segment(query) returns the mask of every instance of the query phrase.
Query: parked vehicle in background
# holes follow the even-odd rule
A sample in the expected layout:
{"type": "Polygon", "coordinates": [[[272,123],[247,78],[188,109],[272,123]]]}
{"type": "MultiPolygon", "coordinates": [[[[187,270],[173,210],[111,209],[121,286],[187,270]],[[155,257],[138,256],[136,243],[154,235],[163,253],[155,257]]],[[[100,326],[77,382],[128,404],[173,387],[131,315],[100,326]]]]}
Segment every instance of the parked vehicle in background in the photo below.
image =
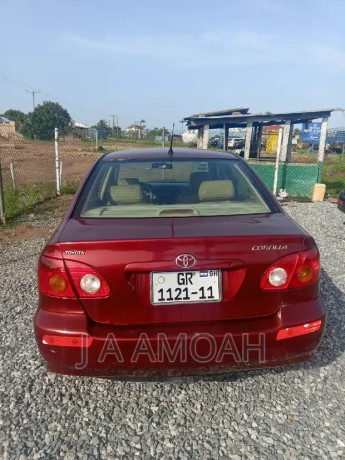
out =
{"type": "MultiPolygon", "coordinates": [[[[244,148],[245,144],[245,139],[243,138],[232,138],[228,140],[228,148],[231,149],[240,149],[244,148]]],[[[223,136],[214,136],[214,137],[210,139],[209,144],[214,147],[221,148],[222,150],[224,143],[224,141],[223,136]]]]}
{"type": "Polygon", "coordinates": [[[229,139],[228,143],[228,147],[233,148],[243,148],[245,144],[245,138],[231,138],[233,139],[229,139]]]}
{"type": "Polygon", "coordinates": [[[271,193],[246,162],[232,153],[177,148],[173,152],[159,148],[107,153],[97,161],[79,189],[63,222],[40,254],[38,273],[39,301],[35,322],[35,330],[38,346],[51,371],[75,375],[117,376],[202,374],[265,367],[274,367],[305,361],[313,357],[322,338],[326,323],[326,313],[319,291],[320,262],[318,249],[313,238],[287,215],[271,193]]]}
{"type": "Polygon", "coordinates": [[[221,136],[215,136],[211,138],[209,142],[210,146],[214,147],[218,147],[221,139],[221,136]]]}
{"type": "Polygon", "coordinates": [[[345,190],[344,190],[339,194],[337,203],[338,205],[338,209],[342,211],[343,212],[345,212],[345,190]]]}
{"type": "Polygon", "coordinates": [[[238,140],[233,143],[233,148],[236,149],[243,149],[245,146],[245,140],[238,140]]]}
{"type": "Polygon", "coordinates": [[[344,144],[338,143],[334,143],[330,144],[326,144],[325,151],[327,153],[334,153],[339,154],[343,153],[344,149],[344,144]]]}

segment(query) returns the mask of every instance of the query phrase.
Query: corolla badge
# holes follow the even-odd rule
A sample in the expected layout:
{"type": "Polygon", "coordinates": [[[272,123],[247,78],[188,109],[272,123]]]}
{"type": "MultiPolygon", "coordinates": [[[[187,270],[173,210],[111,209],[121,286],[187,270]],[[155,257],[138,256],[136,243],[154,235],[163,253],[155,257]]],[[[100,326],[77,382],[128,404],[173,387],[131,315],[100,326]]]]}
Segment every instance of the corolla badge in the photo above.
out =
{"type": "Polygon", "coordinates": [[[181,268],[192,268],[196,263],[196,258],[190,254],[182,254],[178,256],[177,256],[175,260],[176,261],[176,265],[181,268]]]}
{"type": "Polygon", "coordinates": [[[286,245],[266,245],[268,246],[262,245],[257,245],[259,246],[254,246],[252,247],[252,251],[272,250],[285,250],[289,247],[286,245]]]}

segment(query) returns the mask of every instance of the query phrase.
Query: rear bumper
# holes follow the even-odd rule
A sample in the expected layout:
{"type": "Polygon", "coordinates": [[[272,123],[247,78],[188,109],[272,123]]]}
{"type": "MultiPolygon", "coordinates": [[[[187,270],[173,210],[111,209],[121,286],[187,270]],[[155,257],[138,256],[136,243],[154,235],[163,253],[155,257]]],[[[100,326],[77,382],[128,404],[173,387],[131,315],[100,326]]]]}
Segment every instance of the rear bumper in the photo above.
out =
{"type": "Polygon", "coordinates": [[[309,360],[313,357],[321,341],[326,325],[326,313],[322,300],[319,298],[312,301],[285,306],[276,314],[269,317],[246,320],[234,320],[192,323],[133,326],[97,325],[91,322],[85,314],[64,314],[38,309],[35,319],[35,332],[39,349],[50,371],[62,374],[107,377],[173,376],[221,373],[247,369],[282,366],[309,360]],[[321,320],[321,328],[315,332],[283,340],[276,340],[278,330],[321,320]],[[61,338],[74,336],[81,337],[83,346],[61,346],[48,340],[49,336],[61,338]]]}

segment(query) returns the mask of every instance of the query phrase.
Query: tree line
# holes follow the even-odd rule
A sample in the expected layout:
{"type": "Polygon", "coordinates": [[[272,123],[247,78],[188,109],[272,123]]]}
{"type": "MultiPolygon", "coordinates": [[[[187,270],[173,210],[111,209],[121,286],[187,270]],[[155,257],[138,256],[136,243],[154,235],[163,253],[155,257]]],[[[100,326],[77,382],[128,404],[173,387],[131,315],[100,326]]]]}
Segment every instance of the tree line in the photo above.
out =
{"type": "MultiPolygon", "coordinates": [[[[1,116],[17,123],[17,129],[24,137],[29,139],[50,140],[54,138],[54,130],[57,126],[60,134],[71,134],[76,131],[73,127],[72,120],[67,110],[58,103],[49,101],[45,101],[41,104],[37,105],[33,111],[26,114],[20,110],[10,109],[4,112],[1,116]]],[[[105,119],[101,119],[92,127],[106,132],[106,137],[119,137],[138,138],[154,140],[157,137],[162,136],[162,128],[147,129],[145,120],[141,120],[139,130],[125,131],[118,126],[111,127],[105,119]]],[[[171,133],[165,128],[165,137],[171,133]]]]}
{"type": "Polygon", "coordinates": [[[2,116],[17,123],[19,132],[26,138],[33,139],[50,140],[54,138],[54,130],[56,127],[62,132],[66,130],[70,124],[71,118],[67,110],[63,108],[60,104],[54,102],[46,101],[39,105],[31,112],[26,114],[20,110],[10,109],[3,113],[2,116]]]}

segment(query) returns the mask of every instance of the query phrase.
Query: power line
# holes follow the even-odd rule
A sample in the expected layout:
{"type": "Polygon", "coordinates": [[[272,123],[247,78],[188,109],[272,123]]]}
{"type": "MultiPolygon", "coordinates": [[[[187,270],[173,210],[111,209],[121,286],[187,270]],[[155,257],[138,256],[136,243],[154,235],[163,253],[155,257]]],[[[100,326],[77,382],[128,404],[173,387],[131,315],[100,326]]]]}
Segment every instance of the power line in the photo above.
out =
{"type": "Polygon", "coordinates": [[[119,131],[118,120],[118,116],[116,115],[110,115],[111,118],[112,116],[112,133],[114,137],[114,121],[115,117],[117,121],[116,125],[117,127],[117,140],[119,137],[119,131]]]}
{"type": "MultiPolygon", "coordinates": [[[[13,78],[3,74],[0,74],[0,83],[2,83],[14,87],[19,87],[26,90],[27,92],[33,92],[35,88],[31,85],[14,79],[13,78]],[[32,88],[32,90],[27,90],[27,87],[32,88]]],[[[88,112],[103,116],[108,114],[104,112],[100,112],[95,110],[82,107],[61,97],[43,90],[40,90],[41,93],[49,97],[52,97],[62,102],[79,110],[88,112]]]]}
{"type": "Polygon", "coordinates": [[[23,100],[27,100],[27,97],[15,95],[10,94],[6,93],[7,94],[0,92],[0,95],[3,96],[11,98],[21,99],[23,100]]]}
{"type": "Polygon", "coordinates": [[[18,86],[24,89],[28,87],[33,89],[35,88],[31,85],[30,84],[19,81],[12,78],[3,74],[0,74],[0,82],[14,87],[18,87],[18,86]]]}

